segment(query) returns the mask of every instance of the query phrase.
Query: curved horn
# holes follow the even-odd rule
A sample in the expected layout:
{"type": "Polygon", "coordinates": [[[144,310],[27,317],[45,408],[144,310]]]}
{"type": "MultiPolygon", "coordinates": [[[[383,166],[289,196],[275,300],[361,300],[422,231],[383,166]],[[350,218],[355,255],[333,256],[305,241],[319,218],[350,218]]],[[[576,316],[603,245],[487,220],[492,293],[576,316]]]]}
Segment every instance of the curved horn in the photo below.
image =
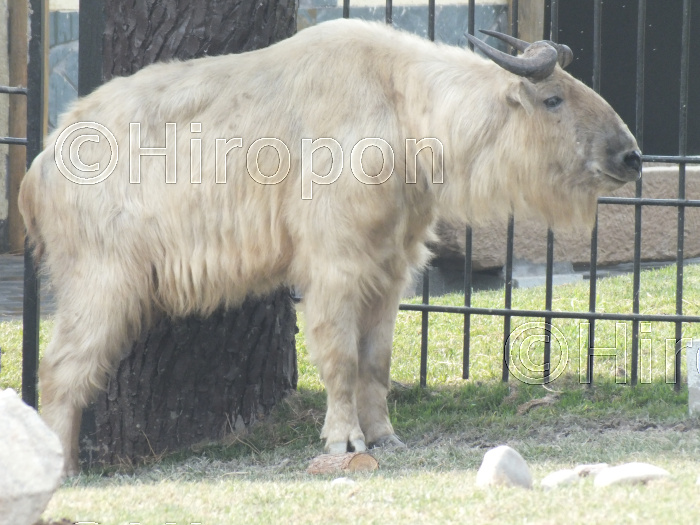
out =
{"type": "Polygon", "coordinates": [[[530,46],[530,43],[523,40],[518,39],[512,36],[502,33],[496,31],[480,29],[479,31],[482,33],[500,40],[508,44],[522,53],[530,46]]]}
{"type": "Polygon", "coordinates": [[[550,76],[554,70],[558,60],[558,53],[556,49],[546,42],[542,41],[529,45],[523,55],[516,57],[498,50],[489,46],[474,36],[466,34],[467,39],[476,47],[497,64],[504,69],[519,76],[527,77],[536,82],[544,79],[550,76]]]}
{"type": "MultiPolygon", "coordinates": [[[[480,30],[480,32],[487,35],[498,39],[506,43],[521,52],[525,52],[530,43],[500,32],[488,30],[480,30]]],[[[562,68],[567,67],[573,60],[573,52],[568,46],[556,43],[549,40],[543,41],[547,43],[557,50],[559,63],[562,68]]]]}
{"type": "Polygon", "coordinates": [[[572,50],[566,45],[562,44],[558,44],[548,41],[547,41],[550,45],[554,45],[557,50],[558,54],[558,59],[559,63],[562,68],[566,68],[573,60],[574,56],[572,50]]]}

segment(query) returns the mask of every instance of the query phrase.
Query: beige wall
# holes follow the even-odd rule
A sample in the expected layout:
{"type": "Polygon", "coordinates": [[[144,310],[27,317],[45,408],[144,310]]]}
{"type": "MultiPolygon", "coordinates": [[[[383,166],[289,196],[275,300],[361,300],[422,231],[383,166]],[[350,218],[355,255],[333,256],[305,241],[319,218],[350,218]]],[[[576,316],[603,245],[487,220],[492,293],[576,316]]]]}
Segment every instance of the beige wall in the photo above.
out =
{"type": "MultiPolygon", "coordinates": [[[[521,39],[529,42],[533,42],[542,39],[544,28],[544,8],[545,10],[544,0],[520,0],[518,4],[518,32],[521,39]]],[[[509,1],[512,7],[512,0],[509,1]]],[[[512,8],[508,11],[512,13],[512,8]]]]}
{"type": "MultiPolygon", "coordinates": [[[[634,205],[599,205],[598,264],[613,264],[632,261],[634,250],[634,205]]],[[[642,211],[642,259],[650,261],[673,261],[676,257],[677,207],[643,206],[642,211]]],[[[473,261],[475,270],[501,267],[505,264],[506,227],[505,223],[492,223],[487,226],[473,229],[473,261]]],[[[546,227],[537,222],[525,220],[515,221],[514,254],[516,258],[538,263],[546,262],[546,227]]],[[[678,167],[645,167],[643,175],[643,196],[650,198],[678,198],[678,167]]],[[[588,263],[590,259],[590,235],[583,233],[555,232],[555,260],[576,263],[588,263]]],[[[685,258],[700,257],[700,208],[687,208],[685,214],[685,258]]],[[[686,175],[686,198],[691,199],[700,199],[700,167],[688,167],[686,175]]],[[[441,233],[450,250],[464,252],[464,226],[460,226],[441,233]]],[[[622,197],[634,197],[634,185],[628,184],[613,195],[622,197]]]]}
{"type": "Polygon", "coordinates": [[[73,11],[78,10],[79,4],[79,0],[50,0],[49,5],[51,11],[73,11]]]}

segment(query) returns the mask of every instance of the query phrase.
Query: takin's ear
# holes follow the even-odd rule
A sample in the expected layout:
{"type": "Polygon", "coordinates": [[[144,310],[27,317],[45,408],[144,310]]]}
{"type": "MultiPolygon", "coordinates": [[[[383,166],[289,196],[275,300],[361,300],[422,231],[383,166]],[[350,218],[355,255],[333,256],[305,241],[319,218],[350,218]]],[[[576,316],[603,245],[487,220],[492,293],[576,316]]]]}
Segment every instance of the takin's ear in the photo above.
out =
{"type": "Polygon", "coordinates": [[[536,95],[535,92],[534,87],[530,81],[524,78],[520,78],[515,82],[511,83],[509,87],[506,95],[508,103],[514,106],[522,106],[529,116],[534,112],[536,95]]]}

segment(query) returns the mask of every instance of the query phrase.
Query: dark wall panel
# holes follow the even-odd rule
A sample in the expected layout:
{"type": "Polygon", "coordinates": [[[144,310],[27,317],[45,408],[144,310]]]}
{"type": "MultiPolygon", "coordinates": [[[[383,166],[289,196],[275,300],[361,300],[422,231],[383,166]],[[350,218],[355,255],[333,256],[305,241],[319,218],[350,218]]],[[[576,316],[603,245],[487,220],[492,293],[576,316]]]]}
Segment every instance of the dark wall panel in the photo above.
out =
{"type": "MultiPolygon", "coordinates": [[[[682,14],[683,0],[647,0],[645,93],[644,150],[645,154],[674,155],[679,152],[680,74],[682,14]]],[[[632,129],[635,130],[635,89],[638,1],[634,0],[606,0],[602,5],[602,55],[601,92],[632,129]]],[[[559,0],[559,41],[568,44],[575,52],[575,60],[567,70],[590,86],[593,70],[593,0],[559,0]]],[[[693,0],[691,10],[690,90],[688,132],[688,149],[690,154],[700,154],[700,0],[693,0]]],[[[546,0],[546,11],[549,18],[550,2],[546,0]]],[[[548,18],[545,27],[550,28],[548,18]]]]}

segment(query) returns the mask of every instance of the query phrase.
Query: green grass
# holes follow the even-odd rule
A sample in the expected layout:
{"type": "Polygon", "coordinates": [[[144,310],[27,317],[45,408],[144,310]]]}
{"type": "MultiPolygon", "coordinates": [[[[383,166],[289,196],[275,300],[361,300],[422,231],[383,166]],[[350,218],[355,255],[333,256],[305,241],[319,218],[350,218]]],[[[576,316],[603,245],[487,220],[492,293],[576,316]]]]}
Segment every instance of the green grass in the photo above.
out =
{"type": "MultiPolygon", "coordinates": [[[[105,524],[154,523],[228,524],[240,520],[252,523],[563,523],[636,522],[646,519],[651,523],[700,523],[695,481],[700,473],[700,421],[687,417],[687,387],[676,393],[666,381],[670,360],[665,352],[666,339],[675,337],[672,323],[643,324],[641,361],[648,373],[636,388],[615,382],[630,378],[631,324],[625,322],[626,338],[614,322],[597,322],[596,349],[617,347],[620,354],[626,351],[626,360],[597,357],[593,388],[580,384],[580,321],[554,320],[552,330],[561,342],[551,347],[554,361],[562,363],[555,381],[544,387],[536,367],[541,362],[542,344],[523,345],[514,339],[513,347],[531,361],[530,368],[506,384],[500,383],[503,336],[503,318],[490,316],[473,316],[470,381],[462,380],[462,315],[430,314],[428,388],[419,388],[420,313],[401,312],[397,323],[389,404],[394,427],[409,447],[375,452],[381,468],[373,474],[353,474],[354,485],[330,486],[334,476],[312,476],[304,473],[309,460],[323,450],[319,437],[326,399],[315,368],[309,362],[303,338],[304,320],[300,314],[298,343],[299,389],[249,433],[231,437],[226,443],[171,455],[142,467],[89,472],[68,481],[55,495],[44,516],[105,524]],[[552,491],[504,489],[483,490],[475,486],[475,475],[485,451],[504,442],[514,447],[527,459],[536,482],[552,471],[582,463],[648,461],[671,471],[672,479],[643,486],[596,489],[588,479],[581,484],[552,491]],[[529,401],[552,394],[553,403],[526,410],[529,401]]],[[[642,273],[642,312],[674,313],[674,267],[642,273]]],[[[19,388],[20,323],[0,323],[0,345],[3,349],[0,387],[19,388]]],[[[611,313],[631,311],[631,278],[624,276],[599,281],[598,308],[611,313]]],[[[587,310],[588,283],[555,287],[554,310],[587,310]]],[[[686,268],[684,313],[700,316],[700,267],[686,268]]],[[[514,290],[513,307],[533,310],[544,306],[544,289],[514,290]]],[[[475,293],[474,306],[502,307],[503,291],[475,293]]],[[[435,303],[460,305],[464,298],[455,295],[432,299],[435,303]]],[[[682,336],[700,338],[700,326],[685,324],[682,336]]],[[[42,323],[41,343],[44,347],[52,324],[42,323]]],[[[513,319],[513,329],[540,319],[513,319]]],[[[534,326],[528,335],[542,336],[542,326],[534,326]]]]}
{"type": "MultiPolygon", "coordinates": [[[[432,385],[460,384],[462,379],[463,315],[430,313],[428,383],[432,385]]],[[[471,320],[470,378],[476,381],[500,381],[503,349],[503,317],[476,315],[471,320]]],[[[673,358],[675,327],[674,323],[644,322],[640,324],[640,382],[673,381],[673,358]]],[[[579,320],[554,319],[547,331],[552,337],[552,375],[575,375],[585,379],[585,349],[587,345],[588,322],[579,320]],[[580,360],[584,349],[584,362],[580,360]]],[[[631,375],[632,322],[596,321],[596,354],[617,353],[619,358],[598,356],[594,370],[595,379],[621,380],[621,369],[631,375]]],[[[419,382],[421,313],[401,311],[398,317],[394,341],[394,358],[392,362],[392,377],[397,381],[412,384],[419,382]]],[[[542,383],[543,345],[528,346],[527,336],[542,336],[546,333],[543,318],[512,318],[511,353],[512,363],[523,363],[513,370],[520,379],[536,383],[542,383]]],[[[642,314],[675,314],[675,266],[642,273],[640,300],[642,314]]],[[[597,311],[612,313],[632,312],[632,277],[626,275],[601,280],[598,287],[597,311]]],[[[587,311],[589,300],[588,281],[554,287],[553,311],[587,311]]],[[[685,269],[684,314],[700,316],[700,267],[690,266],[685,269]]],[[[513,309],[543,309],[545,304],[545,287],[513,290],[513,309]]],[[[474,293],[472,306],[486,308],[503,308],[504,299],[503,290],[474,293]]],[[[430,299],[433,304],[461,306],[464,300],[458,293],[430,299]]],[[[300,376],[308,387],[319,387],[318,378],[307,368],[308,364],[300,362],[300,376]]],[[[683,338],[700,338],[700,325],[684,324],[683,338]]],[[[304,343],[300,340],[299,349],[305,351],[304,343]]],[[[420,303],[419,298],[407,302],[420,303]]]]}

